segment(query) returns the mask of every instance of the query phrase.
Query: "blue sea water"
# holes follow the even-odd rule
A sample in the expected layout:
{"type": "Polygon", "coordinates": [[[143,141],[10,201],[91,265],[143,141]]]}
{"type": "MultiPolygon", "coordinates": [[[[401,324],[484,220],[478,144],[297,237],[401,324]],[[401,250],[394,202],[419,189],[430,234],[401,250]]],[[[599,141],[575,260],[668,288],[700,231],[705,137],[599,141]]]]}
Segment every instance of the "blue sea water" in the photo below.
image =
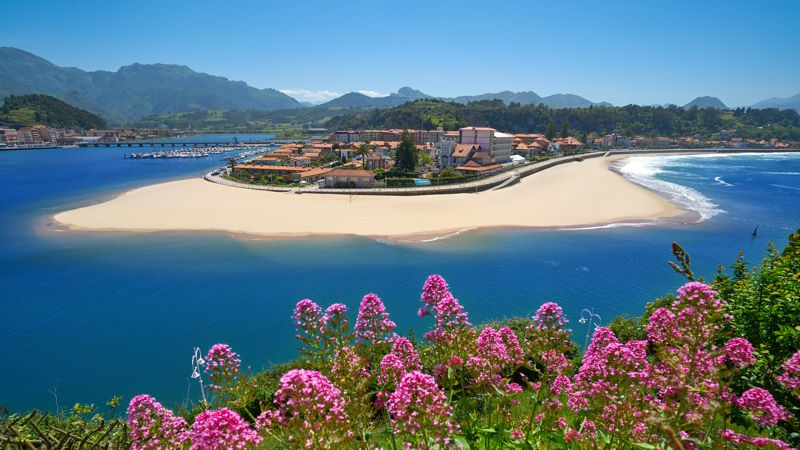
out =
{"type": "Polygon", "coordinates": [[[616,226],[578,230],[521,231],[485,230],[418,245],[401,245],[354,237],[286,240],[249,239],[218,233],[90,233],[60,230],[50,224],[53,213],[92,203],[131,188],[164,180],[197,176],[210,168],[222,165],[221,156],[194,160],[122,160],[127,149],[99,148],[0,152],[0,405],[16,410],[56,408],[56,396],[61,407],[80,401],[101,405],[116,394],[126,399],[146,391],[170,406],[198,396],[197,386],[189,382],[192,347],[207,349],[216,342],[228,342],[254,371],[291,358],[296,354],[291,310],[298,299],[311,298],[324,306],[337,301],[349,305],[353,318],[361,297],[370,291],[382,296],[400,332],[421,336],[431,321],[416,317],[421,287],[428,273],[441,273],[476,323],[508,316],[530,315],[546,300],[562,304],[579,343],[588,330],[577,319],[582,308],[593,308],[606,323],[619,313],[641,314],[645,302],[676,289],[683,280],[668,267],[671,241],[678,241],[690,252],[696,273],[711,278],[719,264],[730,264],[740,251],[753,262],[761,258],[769,240],[784,246],[789,233],[800,227],[800,155],[633,157],[617,168],[626,176],[696,211],[702,222],[686,224],[668,222],[644,226],[616,226]],[[750,235],[757,224],[758,236],[750,235]]]}

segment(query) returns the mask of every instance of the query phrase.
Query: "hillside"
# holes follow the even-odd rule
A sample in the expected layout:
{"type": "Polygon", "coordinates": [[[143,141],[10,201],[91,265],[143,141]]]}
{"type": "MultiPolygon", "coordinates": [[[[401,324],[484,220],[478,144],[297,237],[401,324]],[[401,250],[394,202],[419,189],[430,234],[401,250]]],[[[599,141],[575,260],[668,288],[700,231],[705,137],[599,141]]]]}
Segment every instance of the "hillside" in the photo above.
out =
{"type": "Polygon", "coordinates": [[[106,128],[106,121],[98,116],[82,109],[77,108],[51,96],[35,94],[18,96],[13,95],[6,97],[0,111],[0,125],[17,128],[25,126],[40,125],[51,127],[80,127],[86,129],[101,129],[106,128]]]}
{"type": "Polygon", "coordinates": [[[232,81],[225,78],[196,72],[185,66],[164,64],[134,64],[122,67],[115,72],[101,71],[89,72],[74,68],[59,67],[40,57],[18,49],[0,46],[0,96],[14,94],[41,93],[51,95],[103,116],[109,120],[116,122],[133,120],[146,115],[178,112],[196,109],[257,109],[270,110],[301,107],[300,102],[274,89],[260,89],[254,88],[241,81],[232,81]]]}
{"type": "Polygon", "coordinates": [[[703,97],[698,97],[693,100],[685,105],[684,106],[685,110],[696,106],[699,109],[707,108],[722,109],[724,110],[728,108],[721,100],[715,97],[707,96],[701,96],[703,97]]]}
{"type": "Polygon", "coordinates": [[[779,98],[775,97],[762,101],[751,106],[753,108],[757,108],[762,109],[767,108],[792,109],[800,112],[800,93],[796,95],[788,98],[779,98]]]}
{"type": "Polygon", "coordinates": [[[765,139],[800,140],[800,115],[795,111],[771,109],[743,111],[736,115],[712,108],[697,110],[674,106],[662,107],[629,105],[624,107],[594,106],[587,108],[554,109],[539,105],[505,105],[501,100],[474,102],[464,104],[427,99],[407,103],[391,109],[372,109],[332,118],[327,125],[332,128],[347,129],[392,128],[424,128],[431,129],[441,126],[449,130],[471,125],[480,126],[489,126],[511,133],[535,132],[544,133],[551,122],[558,128],[566,121],[571,134],[580,137],[591,132],[603,134],[615,132],[627,135],[664,136],[677,137],[698,134],[710,136],[722,129],[737,129],[742,137],[765,139]]]}

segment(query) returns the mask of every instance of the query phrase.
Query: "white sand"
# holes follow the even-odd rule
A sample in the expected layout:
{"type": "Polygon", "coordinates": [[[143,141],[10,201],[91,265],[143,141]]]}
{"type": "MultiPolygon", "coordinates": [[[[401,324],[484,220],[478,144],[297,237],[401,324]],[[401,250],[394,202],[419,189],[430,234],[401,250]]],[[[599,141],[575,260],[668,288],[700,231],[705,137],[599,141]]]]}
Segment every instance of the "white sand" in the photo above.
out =
{"type": "Polygon", "coordinates": [[[643,221],[676,216],[684,213],[656,194],[630,182],[620,175],[608,169],[608,164],[618,158],[596,158],[557,166],[525,178],[518,184],[499,190],[479,193],[409,196],[347,195],[282,193],[235,188],[212,183],[201,179],[191,179],[152,185],[132,190],[106,202],[57,214],[54,220],[75,229],[94,230],[154,231],[173,230],[214,230],[274,237],[343,234],[396,238],[438,236],[461,230],[491,227],[562,227],[585,226],[632,221],[643,221]]]}

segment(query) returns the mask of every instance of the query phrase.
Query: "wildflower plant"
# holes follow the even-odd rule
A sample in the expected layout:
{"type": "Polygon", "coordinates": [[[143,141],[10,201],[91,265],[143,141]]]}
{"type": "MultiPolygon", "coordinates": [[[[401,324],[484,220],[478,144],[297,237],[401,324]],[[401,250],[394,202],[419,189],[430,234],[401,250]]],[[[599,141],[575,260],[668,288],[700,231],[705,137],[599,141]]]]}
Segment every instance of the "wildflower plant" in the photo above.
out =
{"type": "Polygon", "coordinates": [[[257,419],[257,430],[264,436],[276,439],[292,448],[347,448],[352,444],[355,436],[345,409],[346,403],[339,389],[327,378],[318,371],[301,369],[292,369],[280,378],[280,386],[275,395],[274,403],[277,408],[264,411],[257,419]]]}
{"type": "MultiPolygon", "coordinates": [[[[308,298],[297,303],[293,316],[301,345],[301,362],[270,383],[255,403],[248,393],[249,379],[242,375],[240,357],[223,343],[210,348],[204,365],[218,409],[202,410],[191,426],[147,395],[134,397],[127,410],[133,449],[190,448],[251,448],[260,444],[296,449],[371,448],[441,449],[446,448],[654,448],[715,449],[747,447],[789,449],[780,430],[795,427],[794,410],[783,406],[789,392],[800,399],[800,351],[795,352],[772,377],[772,385],[738,385],[759,365],[762,354],[744,337],[731,337],[733,328],[726,304],[710,286],[693,280],[678,289],[678,296],[654,306],[630,341],[605,327],[596,327],[581,360],[573,359],[574,347],[566,316],[558,303],[544,303],[524,325],[474,327],[442,276],[432,275],[424,283],[418,316],[433,316],[433,325],[422,344],[394,334],[395,325],[378,295],[368,293],[361,301],[355,325],[351,331],[346,305],[335,303],[324,310],[308,298]]],[[[689,275],[688,254],[680,270],[689,275]]]]}
{"type": "Polygon", "coordinates": [[[181,447],[187,439],[187,423],[183,418],[174,415],[172,411],[164,407],[151,396],[143,394],[133,397],[127,409],[128,425],[130,430],[131,450],[168,450],[181,447]]]}

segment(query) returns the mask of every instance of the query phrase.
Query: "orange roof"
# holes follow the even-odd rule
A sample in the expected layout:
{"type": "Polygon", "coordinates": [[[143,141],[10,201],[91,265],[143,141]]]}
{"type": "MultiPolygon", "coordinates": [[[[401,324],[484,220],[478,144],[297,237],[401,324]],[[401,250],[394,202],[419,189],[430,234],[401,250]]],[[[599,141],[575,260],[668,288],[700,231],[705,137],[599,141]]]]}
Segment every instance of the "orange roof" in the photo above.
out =
{"type": "Polygon", "coordinates": [[[312,169],[301,173],[300,176],[301,179],[306,178],[314,177],[320,175],[325,174],[332,171],[334,169],[328,168],[315,168],[317,169],[312,169]]]}
{"type": "Polygon", "coordinates": [[[476,146],[472,144],[456,144],[455,148],[452,154],[453,157],[459,157],[464,158],[470,155],[469,154],[476,146]]]}
{"type": "Polygon", "coordinates": [[[371,177],[375,175],[371,172],[366,170],[354,169],[334,169],[327,173],[328,176],[353,177],[371,177]]]}
{"type": "Polygon", "coordinates": [[[299,172],[304,172],[309,170],[308,168],[292,166],[263,165],[258,165],[240,164],[234,166],[234,169],[241,170],[255,170],[266,171],[299,172]]]}
{"type": "Polygon", "coordinates": [[[461,166],[456,167],[456,170],[467,171],[480,172],[493,170],[498,168],[501,166],[498,164],[493,164],[485,166],[475,165],[469,163],[474,163],[474,161],[469,161],[471,162],[461,166]]]}

